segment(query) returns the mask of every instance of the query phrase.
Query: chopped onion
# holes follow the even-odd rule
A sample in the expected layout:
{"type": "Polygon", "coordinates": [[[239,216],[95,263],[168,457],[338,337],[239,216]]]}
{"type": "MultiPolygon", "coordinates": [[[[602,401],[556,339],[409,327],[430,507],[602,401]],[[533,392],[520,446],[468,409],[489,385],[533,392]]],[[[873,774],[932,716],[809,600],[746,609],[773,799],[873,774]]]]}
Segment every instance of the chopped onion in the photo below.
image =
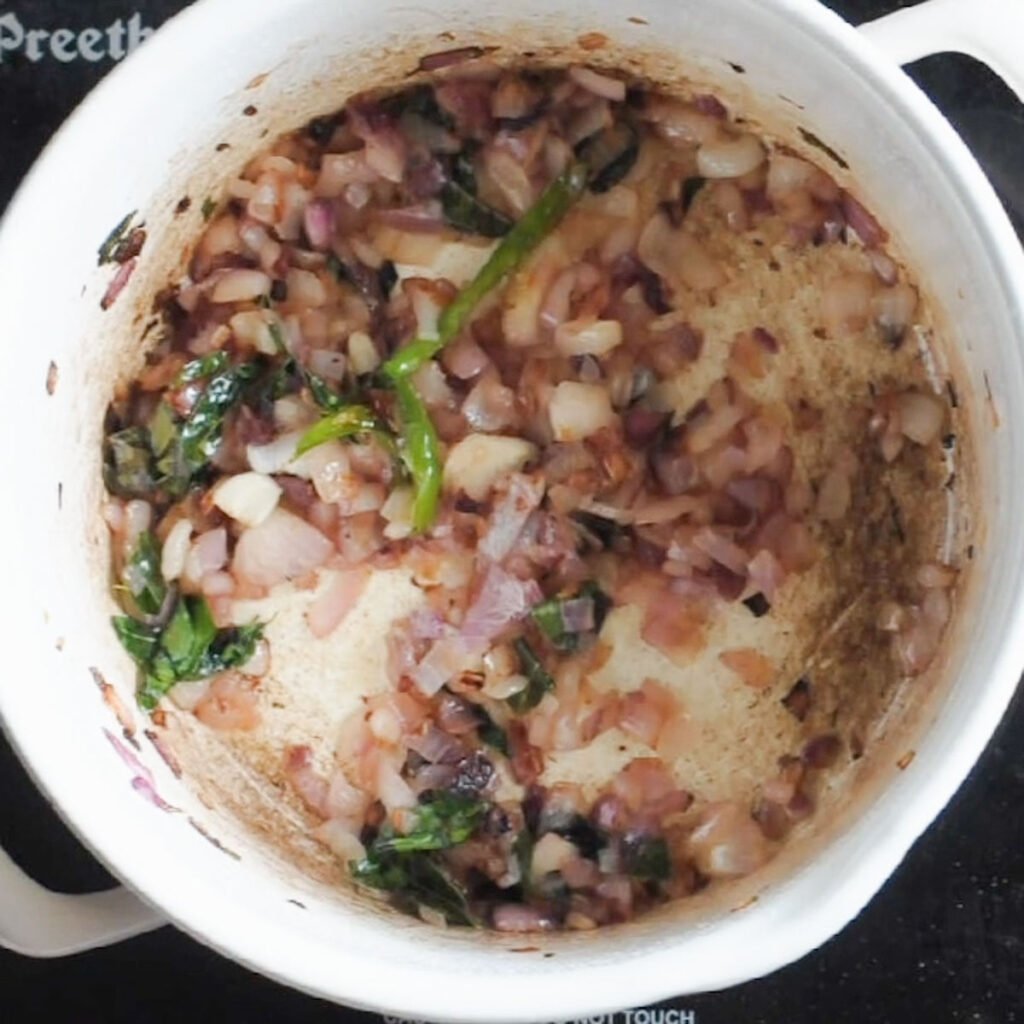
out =
{"type": "Polygon", "coordinates": [[[740,877],[753,872],[768,860],[770,850],[761,831],[748,813],[736,803],[727,802],[709,805],[702,816],[701,823],[690,837],[690,848],[700,872],[711,877],[740,877]]]}
{"type": "Polygon", "coordinates": [[[237,543],[232,564],[232,573],[241,581],[260,586],[270,587],[287,580],[298,578],[323,564],[333,551],[333,546],[327,538],[304,520],[278,507],[261,523],[244,531],[237,543]]]}
{"type": "Polygon", "coordinates": [[[540,879],[548,873],[559,871],[570,862],[578,859],[579,851],[571,842],[554,832],[546,832],[536,843],[533,848],[531,864],[531,876],[536,879],[540,879]]]}
{"type": "Polygon", "coordinates": [[[482,434],[470,434],[451,448],[446,458],[443,473],[444,488],[452,492],[462,491],[475,500],[484,500],[494,485],[500,480],[519,470],[536,456],[536,446],[522,438],[482,434]]]}
{"type": "Polygon", "coordinates": [[[281,435],[267,445],[248,445],[246,449],[247,461],[254,472],[268,475],[282,472],[293,462],[298,443],[302,436],[302,431],[292,431],[281,435]]]}
{"type": "Polygon", "coordinates": [[[876,286],[873,276],[865,273],[851,273],[827,282],[822,291],[822,313],[828,333],[834,338],[840,338],[863,331],[871,318],[871,308],[876,286]]]}
{"type": "Polygon", "coordinates": [[[186,561],[189,551],[193,528],[191,522],[186,518],[182,518],[175,523],[165,538],[161,553],[161,573],[166,581],[172,582],[178,579],[184,570],[186,561]]]}
{"type": "Polygon", "coordinates": [[[318,250],[325,250],[329,248],[335,229],[335,215],[331,204],[323,200],[314,200],[306,206],[304,214],[304,227],[306,235],[312,247],[318,250]]]}
{"type": "Polygon", "coordinates": [[[228,303],[252,301],[270,293],[271,282],[269,276],[261,271],[246,269],[228,271],[219,278],[210,295],[211,301],[215,303],[228,303]]]}
{"type": "Polygon", "coordinates": [[[916,576],[918,583],[926,589],[950,589],[957,579],[957,570],[951,566],[940,563],[926,563],[918,569],[916,576]]]}
{"type": "Polygon", "coordinates": [[[197,718],[210,728],[219,731],[252,731],[259,726],[261,719],[258,708],[258,697],[251,682],[236,672],[224,672],[214,680],[207,694],[196,706],[194,712],[197,718]]]}
{"type": "Polygon", "coordinates": [[[566,442],[579,441],[618,421],[612,408],[609,394],[605,386],[568,381],[563,381],[557,385],[552,396],[548,411],[555,440],[566,442]]]}
{"type": "Polygon", "coordinates": [[[826,521],[836,522],[844,518],[849,508],[851,499],[851,486],[849,476],[834,465],[824,476],[819,487],[816,509],[819,516],[826,521]]]}
{"type": "Polygon", "coordinates": [[[715,179],[720,178],[737,178],[749,173],[757,168],[764,162],[765,154],[764,147],[757,137],[749,133],[742,133],[732,137],[722,136],[702,144],[697,152],[697,170],[702,177],[715,179]]]}
{"type": "Polygon", "coordinates": [[[358,603],[369,581],[370,575],[368,568],[360,567],[349,571],[335,572],[307,609],[306,617],[310,630],[315,637],[322,638],[330,634],[339,626],[358,603]]]}
{"type": "Polygon", "coordinates": [[[347,342],[348,354],[352,372],[357,376],[372,373],[380,363],[380,357],[375,345],[369,335],[362,331],[354,331],[349,337],[347,342]]]}
{"type": "Polygon", "coordinates": [[[555,345],[563,354],[571,356],[590,355],[603,356],[621,344],[623,339],[622,324],[616,320],[579,320],[562,323],[557,327],[555,334],[555,345]]]}
{"type": "Polygon", "coordinates": [[[942,400],[933,394],[910,390],[902,393],[896,399],[900,428],[904,436],[919,445],[928,445],[937,439],[941,432],[945,416],[945,406],[942,400]]]}
{"type": "Polygon", "coordinates": [[[269,476],[255,472],[247,472],[222,479],[210,494],[215,505],[232,518],[246,526],[255,526],[264,521],[277,506],[282,492],[281,487],[269,476]]]}
{"type": "Polygon", "coordinates": [[[718,657],[722,664],[738,675],[748,686],[760,690],[770,687],[775,681],[777,675],[775,667],[765,656],[750,648],[739,648],[721,652],[718,657]]]}
{"type": "Polygon", "coordinates": [[[601,74],[589,68],[580,66],[574,66],[569,69],[569,76],[579,85],[596,95],[614,102],[622,102],[626,96],[626,83],[620,79],[601,74]]]}
{"type": "Polygon", "coordinates": [[[532,513],[542,502],[546,487],[542,478],[537,475],[529,476],[515,472],[509,477],[506,492],[496,503],[485,533],[478,543],[478,552],[495,563],[502,561],[515,545],[532,513]]]}

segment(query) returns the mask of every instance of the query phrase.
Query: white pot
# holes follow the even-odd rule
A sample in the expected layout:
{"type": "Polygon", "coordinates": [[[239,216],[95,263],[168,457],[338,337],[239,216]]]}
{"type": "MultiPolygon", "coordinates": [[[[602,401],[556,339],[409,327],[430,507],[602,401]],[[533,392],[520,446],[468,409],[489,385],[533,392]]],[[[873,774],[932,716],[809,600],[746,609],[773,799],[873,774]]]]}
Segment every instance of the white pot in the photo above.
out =
{"type": "Polygon", "coordinates": [[[486,10],[465,0],[347,0],[203,0],[176,18],[100,85],[55,138],[8,210],[0,236],[0,379],[3,383],[4,670],[0,676],[0,709],[6,730],[32,774],[79,836],[152,910],[125,890],[87,898],[42,892],[0,854],[0,942],[33,955],[55,955],[122,938],[167,920],[255,970],[327,999],[419,1018],[475,1021],[556,1020],[738,983],[796,960],[842,928],[876,892],[965,777],[1001,718],[1024,664],[1024,261],[995,195],[962,142],[895,63],[944,47],[980,55],[1024,94],[1024,7],[1019,0],[933,0],[856,32],[812,0],[530,0],[486,10]],[[180,243],[198,230],[201,201],[270,133],[337,106],[353,85],[414,64],[407,54],[491,40],[578,53],[577,36],[598,31],[614,42],[594,59],[645,53],[644,67],[680,67],[749,107],[748,89],[761,98],[754,105],[771,124],[804,124],[846,157],[863,194],[895,236],[955,332],[964,368],[960,381],[977,440],[983,513],[974,573],[941,684],[902,735],[914,761],[900,772],[896,749],[876,752],[876,777],[816,845],[755,880],[757,901],[678,908],[607,933],[510,942],[476,933],[437,933],[306,884],[205,812],[139,733],[138,768],[130,769],[104,733],[120,731],[89,675],[92,667],[106,674],[130,706],[131,673],[110,635],[98,467],[102,413],[117,363],[135,357],[146,318],[139,305],[177,265],[180,243]],[[110,228],[130,209],[142,210],[150,235],[140,269],[111,314],[97,309],[109,272],[96,270],[95,248],[110,228]],[[190,826],[190,816],[214,831],[240,858],[228,857],[190,826]],[[174,814],[145,799],[147,771],[174,814]],[[177,199],[192,196],[192,210],[175,217],[177,199]]]}

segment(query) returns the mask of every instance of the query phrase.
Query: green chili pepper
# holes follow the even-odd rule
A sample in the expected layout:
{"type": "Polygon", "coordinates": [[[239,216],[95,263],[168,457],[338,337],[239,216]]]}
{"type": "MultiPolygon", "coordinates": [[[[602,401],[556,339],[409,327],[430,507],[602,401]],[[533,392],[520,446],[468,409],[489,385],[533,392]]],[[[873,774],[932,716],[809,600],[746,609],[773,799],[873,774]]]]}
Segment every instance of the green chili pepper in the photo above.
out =
{"type": "Polygon", "coordinates": [[[537,246],[558,224],[572,205],[579,199],[587,185],[588,169],[582,162],[574,162],[550,184],[538,200],[511,229],[476,276],[441,314],[438,324],[438,338],[419,338],[397,353],[382,368],[392,380],[405,379],[435,355],[462,330],[478,305],[510,273],[517,269],[537,246]]]}
{"type": "Polygon", "coordinates": [[[349,405],[325,416],[305,432],[298,444],[295,454],[300,455],[330,440],[341,439],[367,433],[380,432],[384,429],[375,414],[365,405],[349,405]]]}
{"type": "Polygon", "coordinates": [[[410,380],[401,376],[394,381],[402,434],[403,454],[414,484],[415,493],[412,516],[413,527],[416,532],[423,532],[431,526],[436,515],[442,483],[442,467],[440,445],[436,431],[425,406],[410,380]]]}

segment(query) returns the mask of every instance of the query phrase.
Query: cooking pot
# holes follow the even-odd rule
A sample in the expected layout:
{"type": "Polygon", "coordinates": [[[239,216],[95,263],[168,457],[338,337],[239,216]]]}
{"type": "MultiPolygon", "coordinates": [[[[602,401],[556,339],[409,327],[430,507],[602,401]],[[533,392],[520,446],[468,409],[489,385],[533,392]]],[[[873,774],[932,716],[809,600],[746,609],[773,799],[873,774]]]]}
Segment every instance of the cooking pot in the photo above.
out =
{"type": "Polygon", "coordinates": [[[8,498],[3,514],[5,670],[0,678],[0,712],[6,732],[34,778],[78,836],[126,885],[113,892],[71,897],[44,891],[0,853],[0,943],[29,955],[56,956],[123,939],[168,921],[254,970],[329,1000],[421,1019],[504,1022],[564,1019],[736,984],[793,962],[840,930],[877,891],[966,776],[996,727],[1024,666],[1024,271],[1022,250],[992,190],[960,138],[897,65],[929,53],[955,49],[983,59],[1024,97],[1024,6],[1017,0],[931,0],[855,30],[812,0],[527,0],[495,10],[459,0],[277,0],[202,0],[172,20],[98,87],[51,142],[6,213],[0,233],[0,377],[6,382],[0,472],[8,498]],[[816,831],[751,879],[599,934],[508,938],[456,930],[436,931],[318,884],[283,862],[242,827],[206,808],[164,759],[131,701],[132,671],[112,637],[99,460],[103,413],[115,378],[140,361],[159,286],[184,267],[184,246],[201,230],[203,204],[268,137],[336,107],[361,85],[401,78],[423,53],[477,43],[498,46],[498,57],[527,48],[542,58],[629,67],[669,84],[682,74],[726,97],[761,125],[801,146],[823,140],[848,167],[828,166],[844,181],[854,181],[923,283],[953,345],[950,357],[976,448],[974,565],[941,666],[919,688],[866,760],[848,797],[816,831]],[[111,311],[98,308],[111,272],[96,267],[96,249],[111,227],[135,209],[149,236],[135,274],[111,311]]]}

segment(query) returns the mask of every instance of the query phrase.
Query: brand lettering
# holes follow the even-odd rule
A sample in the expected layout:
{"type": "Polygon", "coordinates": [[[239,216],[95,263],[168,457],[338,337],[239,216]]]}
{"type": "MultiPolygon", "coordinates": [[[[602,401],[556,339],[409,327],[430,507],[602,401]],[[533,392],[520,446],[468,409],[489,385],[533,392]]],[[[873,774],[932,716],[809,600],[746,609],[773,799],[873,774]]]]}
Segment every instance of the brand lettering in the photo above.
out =
{"type": "MultiPolygon", "coordinates": [[[[573,1020],[564,1024],[698,1024],[695,1011],[686,1009],[668,1008],[649,1009],[643,1008],[573,1020]]],[[[424,1022],[389,1016],[383,1016],[383,1024],[424,1024],[424,1022]]]]}
{"type": "Polygon", "coordinates": [[[119,18],[104,29],[89,27],[77,32],[68,28],[46,29],[25,27],[14,12],[0,14],[0,65],[9,54],[21,53],[34,64],[48,58],[67,64],[80,59],[93,63],[106,59],[118,61],[134,50],[153,33],[153,29],[144,25],[141,14],[135,13],[129,19],[119,18]]]}

